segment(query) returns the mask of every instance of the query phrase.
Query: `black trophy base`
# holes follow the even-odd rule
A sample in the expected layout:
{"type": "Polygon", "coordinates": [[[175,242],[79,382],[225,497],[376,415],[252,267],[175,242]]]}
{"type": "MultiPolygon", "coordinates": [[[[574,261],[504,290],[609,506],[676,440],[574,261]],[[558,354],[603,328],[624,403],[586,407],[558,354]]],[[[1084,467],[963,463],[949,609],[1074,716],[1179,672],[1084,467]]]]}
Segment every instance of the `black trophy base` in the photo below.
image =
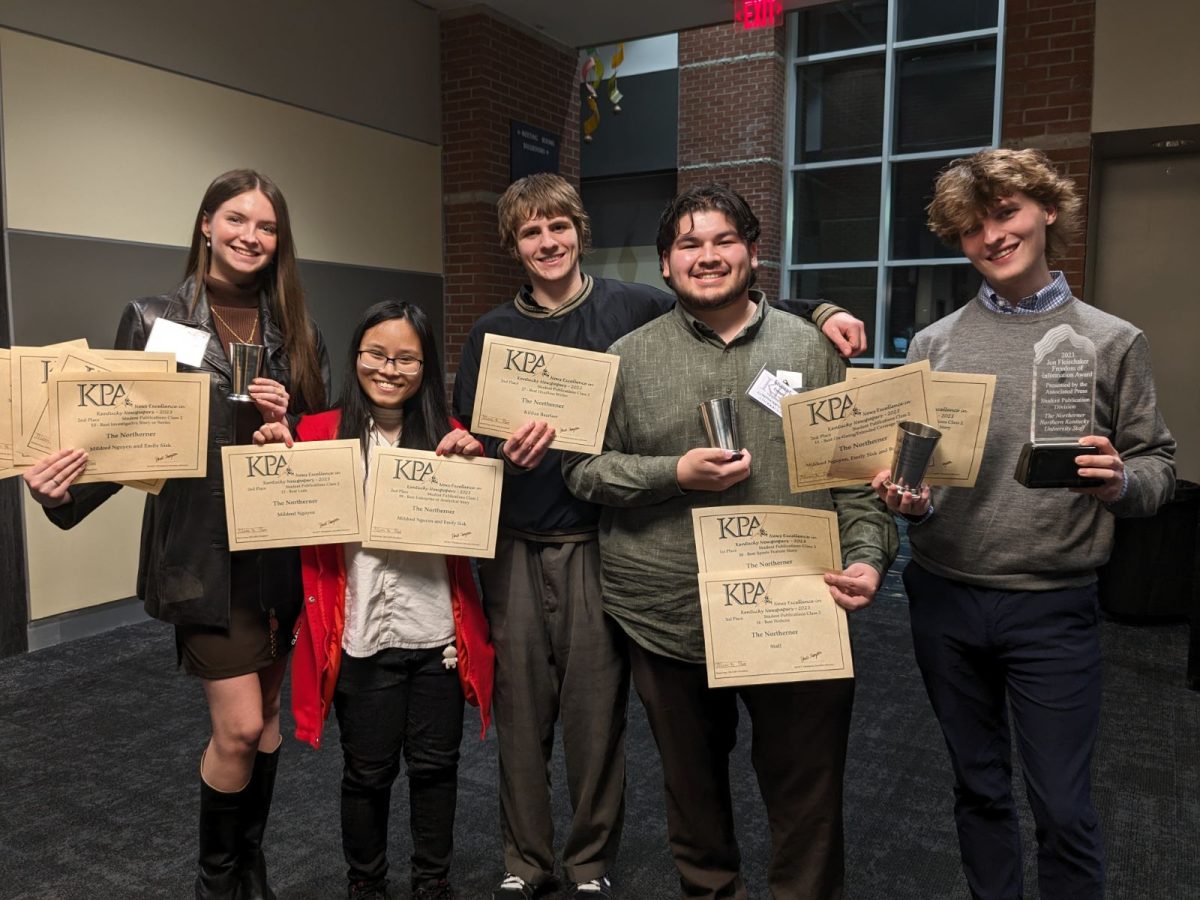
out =
{"type": "Polygon", "coordinates": [[[1102,479],[1079,477],[1075,458],[1081,455],[1098,455],[1098,447],[1071,442],[1051,443],[1030,443],[1023,446],[1013,477],[1027,488],[1076,488],[1102,486],[1102,479]]]}
{"type": "Polygon", "coordinates": [[[251,400],[241,400],[230,397],[233,422],[233,444],[238,445],[253,445],[253,434],[262,425],[263,420],[255,403],[251,400]]]}

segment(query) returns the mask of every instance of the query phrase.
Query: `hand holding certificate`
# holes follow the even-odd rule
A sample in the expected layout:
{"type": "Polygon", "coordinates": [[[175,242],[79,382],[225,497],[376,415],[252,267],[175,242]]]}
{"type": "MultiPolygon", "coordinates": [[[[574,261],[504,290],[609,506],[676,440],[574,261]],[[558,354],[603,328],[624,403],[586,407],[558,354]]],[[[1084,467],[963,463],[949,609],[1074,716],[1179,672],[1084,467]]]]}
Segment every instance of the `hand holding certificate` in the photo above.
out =
{"type": "Polygon", "coordinates": [[[550,446],[558,449],[596,454],[601,451],[619,364],[618,356],[488,334],[484,339],[471,425],[475,433],[507,438],[520,426],[530,420],[545,420],[558,432],[550,446]]]}
{"type": "Polygon", "coordinates": [[[837,516],[831,511],[785,506],[734,506],[692,509],[693,526],[700,572],[698,577],[709,687],[846,677],[853,677],[846,612],[834,602],[823,573],[840,569],[841,555],[837,516]]]}

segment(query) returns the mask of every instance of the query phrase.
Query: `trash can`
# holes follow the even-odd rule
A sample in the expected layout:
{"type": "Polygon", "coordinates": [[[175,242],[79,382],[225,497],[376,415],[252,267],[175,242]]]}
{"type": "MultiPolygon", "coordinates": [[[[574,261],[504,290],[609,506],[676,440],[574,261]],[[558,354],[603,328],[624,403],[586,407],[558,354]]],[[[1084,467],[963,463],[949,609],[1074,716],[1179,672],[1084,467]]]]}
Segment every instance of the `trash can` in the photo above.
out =
{"type": "Polygon", "coordinates": [[[1135,620],[1193,619],[1200,599],[1197,571],[1198,533],[1200,529],[1200,484],[1182,480],[1177,482],[1174,496],[1155,515],[1145,518],[1119,518],[1116,523],[1114,544],[1110,560],[1099,571],[1099,597],[1102,610],[1114,617],[1135,620]]]}

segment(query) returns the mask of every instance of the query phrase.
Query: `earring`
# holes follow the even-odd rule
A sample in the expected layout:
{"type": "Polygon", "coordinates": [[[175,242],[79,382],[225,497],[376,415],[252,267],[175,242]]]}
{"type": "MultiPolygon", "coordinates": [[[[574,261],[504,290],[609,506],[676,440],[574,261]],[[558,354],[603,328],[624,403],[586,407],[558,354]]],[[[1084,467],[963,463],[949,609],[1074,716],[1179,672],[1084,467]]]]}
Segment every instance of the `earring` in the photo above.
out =
{"type": "Polygon", "coordinates": [[[211,250],[211,241],[210,239],[206,237],[205,241],[206,249],[211,250]]]}

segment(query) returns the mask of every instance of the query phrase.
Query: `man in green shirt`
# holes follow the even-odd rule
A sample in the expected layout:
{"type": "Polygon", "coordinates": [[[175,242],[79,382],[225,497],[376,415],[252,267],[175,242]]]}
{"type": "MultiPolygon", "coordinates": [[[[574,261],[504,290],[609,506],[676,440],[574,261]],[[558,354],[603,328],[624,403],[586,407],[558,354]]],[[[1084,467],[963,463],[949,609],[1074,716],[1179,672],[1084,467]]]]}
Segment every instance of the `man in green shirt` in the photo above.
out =
{"type": "Polygon", "coordinates": [[[568,486],[580,498],[601,504],[600,536],[604,609],[629,636],[633,679],[648,715],[662,761],[666,786],[669,841],[687,898],[746,898],[729,794],[728,755],[735,743],[739,695],[749,711],[754,734],[753,760],[773,832],[768,880],[773,897],[841,898],[843,880],[842,783],[854,683],[849,679],[710,689],[707,682],[690,510],[696,506],[793,503],[837,512],[845,570],[825,575],[834,600],[849,611],[869,604],[897,550],[896,529],[882,502],[866,486],[792,495],[789,486],[780,417],[744,393],[762,368],[802,373],[805,389],[843,380],[845,365],[813,325],[772,309],[752,286],[757,266],[758,221],[743,198],[721,185],[700,185],[678,196],[663,213],[657,242],[664,276],[679,300],[674,309],[616,342],[610,350],[622,359],[603,452],[596,456],[575,455],[563,459],[568,486]],[[708,447],[697,408],[703,400],[732,395],[744,449],[740,455],[708,447]]]}

